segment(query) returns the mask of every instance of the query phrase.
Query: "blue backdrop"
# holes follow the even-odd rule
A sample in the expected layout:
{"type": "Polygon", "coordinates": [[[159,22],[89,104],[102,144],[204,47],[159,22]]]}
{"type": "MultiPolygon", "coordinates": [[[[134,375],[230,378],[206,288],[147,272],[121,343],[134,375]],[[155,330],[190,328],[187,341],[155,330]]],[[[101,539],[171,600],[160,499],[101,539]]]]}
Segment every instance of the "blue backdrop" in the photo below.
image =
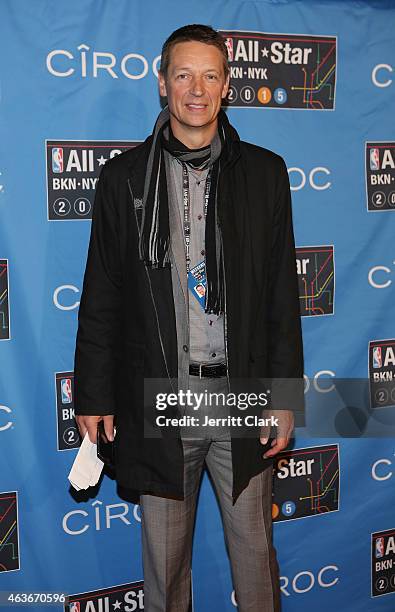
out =
{"type": "MultiPolygon", "coordinates": [[[[70,611],[143,610],[139,507],[118,498],[114,481],[106,475],[98,488],[84,496],[72,495],[66,479],[78,445],[73,415],[73,362],[78,306],[89,236],[94,187],[104,160],[146,138],[160,109],[156,72],[162,44],[171,31],[189,22],[207,23],[224,32],[233,71],[228,116],[243,139],[276,151],[286,159],[291,181],[305,353],[306,385],[319,393],[332,377],[371,378],[371,406],[375,414],[390,415],[395,402],[394,251],[395,212],[394,113],[395,2],[323,0],[199,1],[73,0],[63,3],[40,0],[0,0],[0,339],[0,591],[63,591],[76,596],[70,611]]],[[[325,611],[370,612],[395,609],[394,443],[392,437],[310,437],[299,431],[293,452],[284,455],[283,471],[275,476],[274,535],[279,558],[284,611],[325,611]],[[305,470],[308,456],[314,456],[316,471],[305,470]]],[[[236,609],[217,504],[206,476],[200,494],[193,561],[194,611],[236,609]]]]}

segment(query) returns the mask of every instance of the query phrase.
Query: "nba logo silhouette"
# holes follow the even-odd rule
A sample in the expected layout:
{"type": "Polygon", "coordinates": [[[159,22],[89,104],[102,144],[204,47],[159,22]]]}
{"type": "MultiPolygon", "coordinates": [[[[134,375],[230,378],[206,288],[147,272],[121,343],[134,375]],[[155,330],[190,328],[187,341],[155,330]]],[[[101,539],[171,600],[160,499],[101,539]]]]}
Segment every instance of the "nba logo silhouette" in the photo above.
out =
{"type": "Polygon", "coordinates": [[[375,548],[375,557],[378,558],[382,558],[384,555],[384,538],[382,537],[380,537],[376,539],[375,548]]]}
{"type": "Polygon", "coordinates": [[[381,368],[382,366],[382,355],[381,346],[376,346],[374,347],[373,348],[373,368],[381,368]]]}
{"type": "Polygon", "coordinates": [[[72,402],[72,393],[71,380],[70,378],[66,378],[61,380],[61,388],[62,404],[67,404],[72,402]]]}
{"type": "Polygon", "coordinates": [[[80,612],[80,602],[72,602],[74,603],[70,603],[69,610],[69,612],[80,612]]]}
{"type": "Polygon", "coordinates": [[[234,54],[233,53],[233,39],[231,38],[226,38],[225,41],[225,45],[227,49],[228,55],[228,61],[233,61],[234,54]]]}
{"type": "Polygon", "coordinates": [[[373,170],[379,170],[379,149],[377,148],[373,148],[371,149],[370,150],[370,169],[373,170]]]}
{"type": "Polygon", "coordinates": [[[63,148],[57,147],[56,147],[52,149],[52,169],[54,173],[62,173],[63,171],[63,148]]]}

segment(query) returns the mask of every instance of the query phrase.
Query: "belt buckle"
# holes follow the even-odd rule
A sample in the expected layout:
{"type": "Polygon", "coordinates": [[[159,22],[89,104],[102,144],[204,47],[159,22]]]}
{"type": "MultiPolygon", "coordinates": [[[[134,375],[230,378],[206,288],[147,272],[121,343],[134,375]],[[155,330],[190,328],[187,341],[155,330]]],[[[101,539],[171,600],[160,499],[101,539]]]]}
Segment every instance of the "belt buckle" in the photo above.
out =
{"type": "Polygon", "coordinates": [[[202,365],[200,362],[199,367],[199,379],[203,378],[202,377],[202,365]]]}

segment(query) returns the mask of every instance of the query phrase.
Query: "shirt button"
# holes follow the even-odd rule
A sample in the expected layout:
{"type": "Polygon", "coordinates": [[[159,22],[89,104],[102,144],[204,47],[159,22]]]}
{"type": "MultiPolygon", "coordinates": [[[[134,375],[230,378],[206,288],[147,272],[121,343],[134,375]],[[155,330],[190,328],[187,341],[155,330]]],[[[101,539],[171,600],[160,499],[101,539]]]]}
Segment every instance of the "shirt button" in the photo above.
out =
{"type": "Polygon", "coordinates": [[[201,255],[204,256],[205,254],[205,250],[203,250],[205,249],[201,250],[201,255]]]}
{"type": "Polygon", "coordinates": [[[187,345],[183,345],[183,348],[184,352],[188,352],[188,346],[187,345]]]}
{"type": "Polygon", "coordinates": [[[214,351],[211,356],[214,357],[216,357],[216,353],[214,351]]]}
{"type": "Polygon", "coordinates": [[[202,219],[202,215],[200,213],[197,217],[198,220],[201,220],[202,219]]]}

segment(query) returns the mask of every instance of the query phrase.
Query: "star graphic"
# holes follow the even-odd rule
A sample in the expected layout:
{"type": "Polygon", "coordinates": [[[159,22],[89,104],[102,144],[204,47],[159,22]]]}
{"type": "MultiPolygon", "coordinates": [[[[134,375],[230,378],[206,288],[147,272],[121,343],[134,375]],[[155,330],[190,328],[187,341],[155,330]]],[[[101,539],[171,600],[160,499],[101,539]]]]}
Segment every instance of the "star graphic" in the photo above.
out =
{"type": "Polygon", "coordinates": [[[117,610],[121,608],[121,603],[118,599],[116,602],[112,604],[114,608],[114,610],[117,610]]]}
{"type": "Polygon", "coordinates": [[[268,51],[267,47],[264,47],[261,51],[263,57],[268,57],[269,53],[269,49],[268,51]]]}
{"type": "Polygon", "coordinates": [[[105,164],[107,160],[107,158],[105,158],[102,154],[100,158],[97,158],[97,160],[99,164],[99,166],[101,166],[105,164]]]}

